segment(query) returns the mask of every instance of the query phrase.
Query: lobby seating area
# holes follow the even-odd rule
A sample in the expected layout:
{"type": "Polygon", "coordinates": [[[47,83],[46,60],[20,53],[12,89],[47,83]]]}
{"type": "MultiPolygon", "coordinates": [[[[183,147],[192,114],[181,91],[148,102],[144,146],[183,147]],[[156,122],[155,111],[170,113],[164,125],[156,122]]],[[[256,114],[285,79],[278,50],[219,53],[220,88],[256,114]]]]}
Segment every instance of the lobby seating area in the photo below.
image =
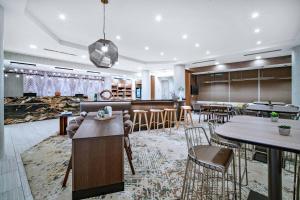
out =
{"type": "Polygon", "coordinates": [[[277,0],[228,1],[192,0],[186,2],[178,0],[162,1],[62,0],[0,0],[0,200],[78,200],[82,199],[99,200],[300,200],[300,0],[283,1],[277,0]]]}

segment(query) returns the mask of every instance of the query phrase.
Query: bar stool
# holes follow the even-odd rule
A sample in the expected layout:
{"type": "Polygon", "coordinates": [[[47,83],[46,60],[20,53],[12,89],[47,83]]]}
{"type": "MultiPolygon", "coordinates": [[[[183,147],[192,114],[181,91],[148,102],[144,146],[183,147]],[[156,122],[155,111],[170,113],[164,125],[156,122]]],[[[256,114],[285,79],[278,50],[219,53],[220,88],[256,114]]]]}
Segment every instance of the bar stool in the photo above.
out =
{"type": "Polygon", "coordinates": [[[177,109],[171,108],[165,108],[164,111],[164,124],[168,124],[168,126],[170,130],[171,133],[171,128],[173,124],[176,125],[177,123],[177,109]]]}
{"type": "Polygon", "coordinates": [[[185,129],[185,133],[188,147],[188,155],[184,180],[181,198],[182,200],[197,199],[236,199],[237,195],[236,192],[236,179],[235,162],[234,153],[232,149],[215,146],[212,146],[204,128],[202,127],[193,127],[185,129]]]}
{"type": "Polygon", "coordinates": [[[133,122],[132,131],[130,132],[133,132],[135,127],[135,125],[139,125],[139,132],[141,131],[141,127],[144,126],[148,127],[147,128],[148,131],[149,129],[147,116],[147,112],[149,111],[141,110],[133,110],[134,115],[133,122]],[[142,115],[144,115],[145,121],[145,122],[147,122],[142,124],[142,115]],[[138,123],[136,123],[136,119],[138,115],[138,121],[139,119],[138,123]]]}
{"type": "Polygon", "coordinates": [[[177,123],[177,129],[178,129],[180,124],[183,119],[184,121],[184,126],[185,128],[188,124],[189,126],[189,119],[192,125],[193,126],[194,126],[192,118],[192,114],[191,110],[192,110],[191,106],[181,106],[181,108],[179,120],[177,123]]]}
{"type": "Polygon", "coordinates": [[[159,129],[159,125],[163,125],[163,131],[164,129],[164,118],[163,114],[164,110],[156,109],[152,109],[148,110],[150,111],[150,117],[149,128],[149,132],[150,132],[152,124],[154,125],[154,129],[159,129]]]}

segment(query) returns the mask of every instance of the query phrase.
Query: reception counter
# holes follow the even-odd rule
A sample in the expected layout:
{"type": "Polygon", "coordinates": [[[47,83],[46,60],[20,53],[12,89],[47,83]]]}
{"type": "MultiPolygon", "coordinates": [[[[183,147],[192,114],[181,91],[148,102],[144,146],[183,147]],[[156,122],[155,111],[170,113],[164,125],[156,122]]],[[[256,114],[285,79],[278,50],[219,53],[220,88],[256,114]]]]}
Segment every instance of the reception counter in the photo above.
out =
{"type": "Polygon", "coordinates": [[[50,119],[57,118],[59,114],[65,110],[73,112],[74,115],[78,115],[80,110],[79,107],[80,102],[87,99],[86,97],[79,97],[81,98],[74,97],[61,96],[57,97],[14,97],[12,98],[7,96],[4,100],[4,124],[9,125],[7,124],[12,124],[50,119]]]}
{"type": "Polygon", "coordinates": [[[17,97],[11,98],[9,97],[5,98],[4,103],[5,111],[4,113],[5,125],[12,124],[50,119],[58,118],[59,114],[64,111],[69,111],[73,113],[73,115],[79,115],[80,111],[95,112],[102,109],[106,106],[112,106],[114,111],[124,110],[128,110],[131,112],[136,109],[141,109],[146,110],[153,109],[178,108],[185,103],[184,101],[164,100],[121,100],[99,101],[90,101],[85,97],[79,97],[81,98],[73,97],[61,96],[57,97],[17,97]]]}

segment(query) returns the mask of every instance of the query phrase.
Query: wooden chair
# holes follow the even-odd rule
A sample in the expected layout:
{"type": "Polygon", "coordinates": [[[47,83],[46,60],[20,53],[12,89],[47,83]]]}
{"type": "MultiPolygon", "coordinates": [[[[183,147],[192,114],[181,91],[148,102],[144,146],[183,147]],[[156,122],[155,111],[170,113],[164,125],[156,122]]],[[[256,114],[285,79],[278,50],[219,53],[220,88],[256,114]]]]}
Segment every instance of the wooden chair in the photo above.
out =
{"type": "Polygon", "coordinates": [[[124,147],[128,160],[131,170],[133,175],[135,175],[135,171],[132,163],[132,153],[130,140],[129,135],[131,132],[133,124],[131,120],[126,120],[124,123],[124,147]]]}
{"type": "Polygon", "coordinates": [[[141,127],[146,126],[148,131],[149,129],[147,115],[147,111],[143,110],[133,110],[134,115],[133,122],[132,131],[134,131],[135,126],[138,125],[139,127],[139,131],[141,131],[141,127]],[[144,116],[145,122],[146,123],[142,123],[142,116],[144,116]],[[136,123],[136,119],[138,116],[138,123],[136,123]]]}
{"type": "Polygon", "coordinates": [[[150,114],[149,129],[149,133],[151,129],[152,124],[154,127],[154,129],[159,129],[159,126],[162,125],[164,131],[164,118],[163,114],[164,110],[156,109],[150,109],[149,112],[150,110],[150,114]]]}
{"type": "MultiPolygon", "coordinates": [[[[67,133],[70,139],[72,139],[79,127],[79,125],[73,122],[71,122],[67,127],[67,133]]],[[[70,171],[72,168],[72,154],[71,157],[70,157],[67,169],[62,183],[62,187],[66,187],[67,182],[70,171]]]]}
{"type": "Polygon", "coordinates": [[[177,124],[177,109],[173,108],[165,108],[164,111],[164,126],[166,126],[166,124],[169,128],[169,129],[171,133],[171,129],[174,123],[174,126],[178,125],[177,124]]]}
{"type": "Polygon", "coordinates": [[[188,126],[191,122],[192,126],[194,126],[192,116],[192,110],[191,106],[181,106],[181,108],[179,120],[177,123],[177,129],[178,129],[180,124],[183,119],[184,121],[184,127],[188,126]]]}

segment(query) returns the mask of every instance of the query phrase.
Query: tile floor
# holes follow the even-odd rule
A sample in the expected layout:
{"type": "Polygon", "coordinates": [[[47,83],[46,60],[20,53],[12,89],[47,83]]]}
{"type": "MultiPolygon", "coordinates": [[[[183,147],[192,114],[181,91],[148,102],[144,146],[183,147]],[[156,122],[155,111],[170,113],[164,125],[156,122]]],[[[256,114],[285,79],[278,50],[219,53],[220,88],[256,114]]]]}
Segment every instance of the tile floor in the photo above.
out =
{"type": "Polygon", "coordinates": [[[20,154],[29,148],[37,144],[41,141],[56,133],[58,131],[59,123],[58,118],[53,120],[48,120],[36,122],[24,123],[12,125],[7,125],[4,127],[5,141],[5,156],[0,161],[0,200],[33,200],[23,165],[20,154]]]}

